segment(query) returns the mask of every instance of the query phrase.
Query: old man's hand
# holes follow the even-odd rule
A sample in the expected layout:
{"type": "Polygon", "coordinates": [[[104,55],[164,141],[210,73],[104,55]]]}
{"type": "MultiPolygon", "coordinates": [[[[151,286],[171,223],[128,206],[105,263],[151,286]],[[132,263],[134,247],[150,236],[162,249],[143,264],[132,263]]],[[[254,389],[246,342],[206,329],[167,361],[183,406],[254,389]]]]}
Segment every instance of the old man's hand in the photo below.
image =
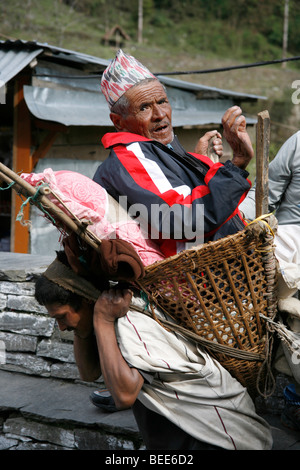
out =
{"type": "Polygon", "coordinates": [[[254,155],[252,144],[248,133],[246,127],[246,120],[242,113],[242,109],[238,106],[233,106],[226,111],[222,119],[223,128],[224,128],[223,136],[227,141],[231,147],[233,151],[233,157],[232,162],[237,166],[243,169],[245,169],[254,155]]]}
{"type": "Polygon", "coordinates": [[[211,159],[210,149],[220,158],[223,154],[222,136],[221,135],[217,130],[213,130],[213,131],[206,132],[199,140],[195,148],[195,153],[197,153],[201,155],[209,156],[211,159]]]}

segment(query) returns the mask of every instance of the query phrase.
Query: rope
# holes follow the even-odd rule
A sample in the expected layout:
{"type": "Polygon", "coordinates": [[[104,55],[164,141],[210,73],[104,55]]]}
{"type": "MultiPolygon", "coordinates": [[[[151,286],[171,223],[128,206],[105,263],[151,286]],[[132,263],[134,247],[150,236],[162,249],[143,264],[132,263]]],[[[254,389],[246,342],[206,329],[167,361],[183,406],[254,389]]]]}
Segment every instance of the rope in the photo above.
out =
{"type": "MultiPolygon", "coordinates": [[[[183,71],[165,72],[153,73],[153,75],[158,76],[164,75],[166,76],[177,75],[200,74],[213,73],[229,71],[249,68],[270,65],[277,64],[285,62],[294,61],[300,60],[300,56],[293,56],[295,57],[258,62],[240,65],[235,66],[231,66],[219,68],[199,70],[189,71],[183,71]]],[[[69,79],[67,78],[78,79],[99,79],[103,75],[103,71],[99,71],[99,72],[95,74],[83,75],[51,75],[51,77],[56,78],[69,79]]],[[[48,77],[49,79],[49,74],[35,74],[36,77],[48,77]]]]}
{"type": "MultiPolygon", "coordinates": [[[[206,349],[221,353],[227,354],[227,355],[237,359],[242,359],[250,361],[259,361],[264,362],[265,356],[254,352],[237,349],[208,340],[191,331],[180,325],[171,321],[165,320],[159,317],[159,323],[164,327],[169,330],[180,333],[184,336],[200,344],[206,349]]],[[[152,313],[133,304],[130,304],[130,309],[137,311],[146,315],[153,318],[152,313]]]]}
{"type": "Polygon", "coordinates": [[[28,203],[36,205],[40,210],[46,214],[54,225],[56,225],[56,221],[42,205],[39,201],[38,199],[40,196],[40,191],[42,187],[47,186],[45,183],[39,185],[34,195],[28,197],[22,204],[19,212],[16,218],[16,222],[17,220],[23,224],[27,224],[28,222],[29,221],[24,221],[24,213],[23,215],[24,208],[28,203]]]}
{"type": "MultiPolygon", "coordinates": [[[[273,395],[276,387],[276,380],[272,368],[272,360],[271,355],[267,354],[259,371],[257,377],[256,383],[256,387],[258,392],[263,398],[267,398],[273,395]],[[263,381],[262,382],[263,375],[265,378],[263,390],[261,389],[260,385],[263,381]]],[[[273,348],[273,338],[271,338],[269,334],[267,334],[266,343],[266,350],[269,351],[273,348]],[[272,342],[272,347],[270,346],[272,342]]]]}
{"type": "Polygon", "coordinates": [[[15,183],[13,180],[8,186],[3,188],[1,186],[0,189],[1,191],[6,190],[11,188],[15,183]]]}
{"type": "Polygon", "coordinates": [[[198,74],[212,73],[221,72],[249,68],[269,65],[283,63],[283,62],[294,61],[300,60],[300,56],[295,56],[295,57],[279,59],[259,62],[234,66],[202,70],[188,71],[180,71],[161,73],[156,73],[153,75],[177,75],[198,74]]]}
{"type": "Polygon", "coordinates": [[[273,215],[273,213],[268,213],[270,214],[264,214],[260,216],[248,223],[247,223],[246,227],[250,226],[251,225],[260,221],[266,225],[273,237],[274,239],[275,235],[271,227],[264,219],[273,215]]]}

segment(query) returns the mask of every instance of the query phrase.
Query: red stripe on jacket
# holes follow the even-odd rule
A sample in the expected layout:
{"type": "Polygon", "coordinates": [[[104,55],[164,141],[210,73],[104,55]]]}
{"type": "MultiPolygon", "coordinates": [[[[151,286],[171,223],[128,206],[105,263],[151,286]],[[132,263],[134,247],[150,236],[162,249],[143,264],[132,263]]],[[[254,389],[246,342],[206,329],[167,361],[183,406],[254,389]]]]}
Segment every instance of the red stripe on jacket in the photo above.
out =
{"type": "Polygon", "coordinates": [[[157,195],[166,203],[171,206],[172,204],[189,205],[196,199],[201,198],[210,193],[209,188],[205,185],[198,186],[192,190],[191,194],[185,197],[183,195],[179,194],[173,189],[161,193],[148,173],[136,155],[126,147],[123,145],[113,147],[116,155],[124,167],[139,186],[146,190],[148,190],[157,195]],[[128,157],[130,153],[131,158],[128,157]]]}

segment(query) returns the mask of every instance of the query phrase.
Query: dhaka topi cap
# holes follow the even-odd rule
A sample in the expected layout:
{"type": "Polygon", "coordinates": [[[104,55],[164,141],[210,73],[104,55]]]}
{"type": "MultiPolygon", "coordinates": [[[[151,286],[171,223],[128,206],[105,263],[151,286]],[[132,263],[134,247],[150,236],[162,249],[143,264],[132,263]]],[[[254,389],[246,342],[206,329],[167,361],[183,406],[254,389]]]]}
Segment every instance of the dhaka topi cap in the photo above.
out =
{"type": "Polygon", "coordinates": [[[130,88],[145,79],[150,78],[156,79],[156,77],[144,66],[132,56],[125,54],[121,49],[117,52],[116,56],[105,70],[101,80],[101,89],[107,101],[110,109],[114,105],[123,94],[130,88]]]}

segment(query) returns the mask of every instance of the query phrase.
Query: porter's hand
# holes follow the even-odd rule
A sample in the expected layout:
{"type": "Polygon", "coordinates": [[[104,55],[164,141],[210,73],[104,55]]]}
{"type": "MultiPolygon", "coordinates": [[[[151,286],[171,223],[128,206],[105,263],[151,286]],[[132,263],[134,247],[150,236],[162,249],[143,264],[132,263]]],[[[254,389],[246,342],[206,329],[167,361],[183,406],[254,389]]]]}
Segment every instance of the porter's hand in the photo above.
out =
{"type": "Polygon", "coordinates": [[[124,316],[125,316],[129,308],[130,303],[132,295],[131,291],[127,290],[110,289],[110,290],[102,292],[97,301],[94,308],[94,323],[95,321],[95,317],[99,319],[100,318],[105,321],[114,323],[115,320],[124,316]]]}

